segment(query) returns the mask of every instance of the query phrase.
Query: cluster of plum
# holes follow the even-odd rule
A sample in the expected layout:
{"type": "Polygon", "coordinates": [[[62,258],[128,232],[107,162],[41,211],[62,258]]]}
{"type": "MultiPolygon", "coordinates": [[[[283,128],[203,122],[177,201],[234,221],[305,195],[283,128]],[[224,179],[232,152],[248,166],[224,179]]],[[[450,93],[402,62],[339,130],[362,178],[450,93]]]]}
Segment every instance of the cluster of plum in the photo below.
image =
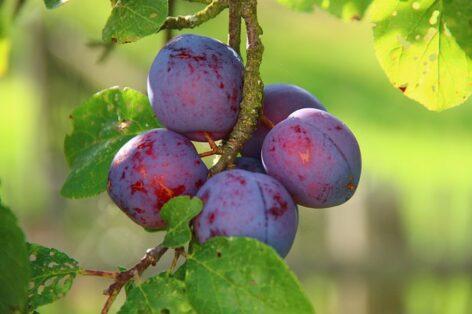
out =
{"type": "Polygon", "coordinates": [[[265,87],[263,114],[256,131],[245,145],[235,163],[235,169],[226,170],[208,179],[208,170],[191,141],[209,142],[214,145],[213,141],[223,139],[228,135],[237,120],[242,93],[244,66],[238,54],[228,46],[214,39],[195,35],[182,35],[173,39],[159,52],[153,63],[148,76],[148,94],[155,113],[166,129],[154,129],[138,135],[122,147],[113,160],[109,174],[108,191],[111,198],[131,219],[145,228],[153,230],[163,229],[165,225],[159,214],[161,208],[170,198],[180,195],[196,196],[202,199],[205,208],[193,221],[194,232],[201,243],[214,236],[245,236],[255,238],[271,246],[284,258],[291,247],[298,227],[298,210],[296,204],[314,208],[323,208],[338,205],[346,201],[353,195],[360,177],[361,159],[357,141],[347,126],[325,110],[316,98],[306,91],[293,85],[274,84],[265,87]]]}

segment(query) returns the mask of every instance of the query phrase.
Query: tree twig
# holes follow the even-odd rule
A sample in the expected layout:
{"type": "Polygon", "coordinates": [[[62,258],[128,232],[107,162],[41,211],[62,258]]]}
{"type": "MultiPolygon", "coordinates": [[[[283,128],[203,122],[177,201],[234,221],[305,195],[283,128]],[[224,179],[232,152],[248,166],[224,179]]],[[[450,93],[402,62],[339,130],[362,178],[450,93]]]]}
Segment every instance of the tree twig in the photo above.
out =
{"type": "MultiPolygon", "coordinates": [[[[175,4],[176,6],[175,0],[168,0],[168,16],[173,16],[175,13],[175,4]]],[[[165,29],[164,44],[165,44],[170,41],[173,37],[173,29],[171,28],[167,28],[165,29]]]]}
{"type": "Polygon", "coordinates": [[[85,269],[80,271],[80,275],[87,276],[93,276],[111,279],[116,279],[116,278],[119,273],[120,272],[108,272],[106,271],[94,270],[85,269]]]}
{"type": "Polygon", "coordinates": [[[241,31],[241,0],[229,0],[229,24],[228,41],[228,45],[232,47],[239,55],[240,53],[241,31]]]}
{"type": "Polygon", "coordinates": [[[101,314],[107,314],[117,296],[121,290],[123,286],[125,286],[127,282],[134,278],[136,276],[140,276],[150,265],[154,266],[165,253],[168,249],[160,245],[148,250],[143,258],[135,265],[126,271],[120,272],[116,274],[115,282],[107,288],[103,293],[108,296],[107,300],[103,308],[101,314]]]}
{"type": "Polygon", "coordinates": [[[228,7],[228,0],[214,0],[200,11],[192,15],[169,17],[164,22],[159,31],[166,29],[175,29],[180,30],[186,28],[194,28],[211,19],[216,16],[228,7]]]}
{"type": "Polygon", "coordinates": [[[204,4],[208,4],[212,2],[212,0],[185,0],[188,2],[200,3],[204,4]]]}
{"type": "Polygon", "coordinates": [[[238,152],[256,129],[257,125],[262,109],[263,87],[263,83],[260,76],[260,68],[264,48],[260,38],[262,31],[257,19],[257,0],[245,0],[241,2],[241,15],[244,20],[246,25],[248,38],[247,59],[245,67],[243,91],[243,97],[237,122],[230,135],[227,141],[219,148],[222,155],[218,162],[210,169],[210,174],[213,175],[222,171],[232,164],[238,152]]]}

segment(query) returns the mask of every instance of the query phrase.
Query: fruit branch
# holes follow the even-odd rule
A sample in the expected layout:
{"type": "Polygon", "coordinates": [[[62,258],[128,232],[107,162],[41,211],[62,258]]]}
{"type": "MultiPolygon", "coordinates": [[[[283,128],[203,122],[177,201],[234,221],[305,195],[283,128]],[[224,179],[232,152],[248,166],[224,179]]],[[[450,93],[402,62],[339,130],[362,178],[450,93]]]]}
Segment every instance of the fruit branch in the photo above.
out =
{"type": "Polygon", "coordinates": [[[228,42],[229,46],[233,48],[239,55],[240,53],[241,31],[241,0],[229,0],[229,35],[228,42]]]}
{"type": "Polygon", "coordinates": [[[105,271],[95,270],[83,269],[85,270],[81,270],[79,274],[85,276],[92,276],[105,278],[112,279],[116,279],[116,278],[119,273],[120,272],[109,272],[105,271]]]}
{"type": "Polygon", "coordinates": [[[212,0],[186,0],[187,2],[200,3],[204,4],[208,4],[212,2],[212,0]]]}
{"type": "Polygon", "coordinates": [[[232,165],[237,154],[255,130],[262,110],[263,87],[263,83],[260,76],[260,68],[264,48],[260,38],[262,31],[257,19],[257,0],[246,0],[241,2],[241,16],[245,22],[248,40],[247,51],[247,58],[244,75],[243,98],[240,107],[240,111],[237,122],[228,139],[220,148],[221,156],[219,160],[210,170],[211,175],[215,174],[222,171],[230,165],[232,165]]]}
{"type": "Polygon", "coordinates": [[[132,279],[137,276],[140,276],[150,265],[154,266],[160,259],[165,253],[169,249],[161,245],[160,245],[148,250],[145,255],[136,265],[125,271],[119,272],[115,275],[115,282],[107,288],[103,293],[108,296],[107,300],[103,308],[101,314],[107,314],[110,308],[123,286],[132,279]]]}
{"type": "Polygon", "coordinates": [[[175,29],[180,30],[186,28],[194,28],[211,19],[215,17],[225,9],[228,7],[228,0],[213,0],[203,9],[192,15],[178,16],[171,16],[166,19],[164,23],[159,30],[160,31],[166,29],[175,29]]]}

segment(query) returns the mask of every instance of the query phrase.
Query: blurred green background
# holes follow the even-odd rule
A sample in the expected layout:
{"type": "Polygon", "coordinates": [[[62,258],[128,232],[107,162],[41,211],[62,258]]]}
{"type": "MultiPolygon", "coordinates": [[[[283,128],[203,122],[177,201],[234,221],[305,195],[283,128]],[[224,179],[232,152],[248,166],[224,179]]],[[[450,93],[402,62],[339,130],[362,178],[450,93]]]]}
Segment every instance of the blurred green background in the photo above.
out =
{"type": "MultiPolygon", "coordinates": [[[[375,58],[370,27],[367,22],[345,23],[322,12],[309,14],[295,13],[271,0],[261,0],[259,11],[265,49],[262,73],[265,83],[283,82],[300,85],[315,94],[331,112],[347,123],[356,135],[362,149],[364,168],[359,189],[354,198],[343,206],[322,210],[300,208],[301,221],[296,241],[287,261],[304,285],[318,313],[369,313],[472,314],[472,141],[472,101],[442,113],[430,112],[404,96],[390,85],[375,58]]],[[[138,42],[118,47],[104,63],[96,63],[102,50],[86,46],[89,41],[98,39],[110,10],[109,1],[75,0],[54,11],[47,11],[40,0],[28,2],[11,32],[12,46],[9,71],[0,81],[0,175],[5,202],[16,212],[29,240],[64,250],[90,268],[111,269],[119,265],[127,266],[138,260],[146,249],[159,241],[161,235],[144,231],[113,206],[106,195],[84,200],[65,200],[58,193],[68,171],[62,151],[64,135],[70,131],[69,113],[94,92],[114,85],[129,86],[145,92],[147,70],[164,41],[162,35],[148,37],[138,42]]],[[[39,313],[98,313],[104,300],[101,292],[108,283],[92,278],[79,278],[66,299],[39,309],[39,313]]],[[[192,31],[226,41],[227,11],[216,19],[192,31]]],[[[177,13],[195,12],[202,6],[178,1],[177,13]]]]}

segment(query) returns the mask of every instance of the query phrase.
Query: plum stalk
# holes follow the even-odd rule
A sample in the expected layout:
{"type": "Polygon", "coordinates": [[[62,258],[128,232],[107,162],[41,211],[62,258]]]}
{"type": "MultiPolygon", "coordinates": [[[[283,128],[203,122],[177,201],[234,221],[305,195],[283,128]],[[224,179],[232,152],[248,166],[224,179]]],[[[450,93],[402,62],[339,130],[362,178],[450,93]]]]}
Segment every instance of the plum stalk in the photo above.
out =
{"type": "MultiPolygon", "coordinates": [[[[257,18],[257,0],[230,0],[230,9],[236,10],[240,9],[240,15],[245,23],[247,31],[247,60],[245,66],[243,92],[243,98],[240,107],[240,111],[237,122],[227,140],[219,148],[221,155],[220,159],[210,170],[210,174],[213,175],[224,170],[229,166],[231,166],[238,153],[255,130],[262,111],[263,87],[263,83],[260,76],[260,68],[264,48],[260,38],[262,31],[257,18]]],[[[232,18],[237,19],[237,12],[230,12],[230,26],[229,37],[230,45],[235,46],[239,49],[240,34],[240,27],[237,22],[232,18]]]]}

